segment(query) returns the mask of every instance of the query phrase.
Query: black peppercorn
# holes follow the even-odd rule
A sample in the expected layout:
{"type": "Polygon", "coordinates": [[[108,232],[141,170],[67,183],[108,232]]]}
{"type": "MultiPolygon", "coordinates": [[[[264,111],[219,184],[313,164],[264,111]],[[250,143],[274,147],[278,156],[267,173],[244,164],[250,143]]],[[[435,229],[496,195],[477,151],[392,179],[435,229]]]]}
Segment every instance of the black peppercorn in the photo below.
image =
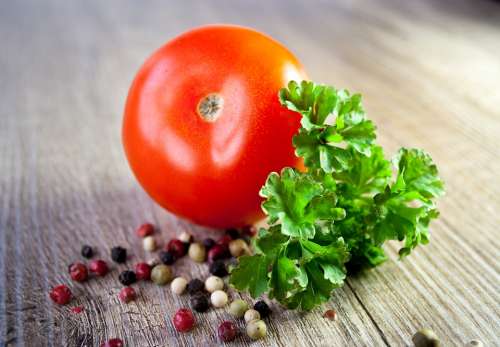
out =
{"type": "Polygon", "coordinates": [[[262,300],[255,303],[254,308],[257,312],[258,311],[262,319],[268,317],[271,313],[271,311],[268,305],[265,301],[262,300]]]}
{"type": "Polygon", "coordinates": [[[205,247],[207,251],[212,248],[215,244],[215,241],[211,238],[207,238],[203,240],[203,244],[205,247]]]}
{"type": "Polygon", "coordinates": [[[211,274],[220,277],[224,277],[228,275],[228,272],[224,263],[222,260],[216,260],[211,264],[210,265],[209,270],[211,274]]]}
{"type": "Polygon", "coordinates": [[[174,254],[170,252],[166,251],[161,251],[159,255],[160,259],[161,262],[166,265],[172,265],[176,260],[176,258],[174,254]]]}
{"type": "Polygon", "coordinates": [[[240,238],[239,230],[232,228],[226,230],[226,234],[230,236],[233,240],[236,239],[240,238]]]}
{"type": "Polygon", "coordinates": [[[130,270],[126,270],[121,273],[120,272],[119,279],[120,283],[124,285],[124,286],[128,286],[136,282],[136,273],[130,270]]]}
{"type": "Polygon", "coordinates": [[[127,251],[125,248],[118,246],[117,247],[113,247],[111,250],[111,259],[117,263],[123,263],[126,261],[127,257],[127,251]]]}
{"type": "Polygon", "coordinates": [[[198,279],[193,279],[188,283],[187,288],[188,293],[192,295],[203,291],[204,289],[204,282],[198,279]]]}
{"type": "Polygon", "coordinates": [[[193,309],[198,312],[203,312],[207,311],[209,307],[209,303],[208,299],[205,295],[201,294],[197,294],[191,298],[190,302],[193,309]]]}
{"type": "Polygon", "coordinates": [[[92,247],[88,245],[83,245],[81,251],[81,255],[87,259],[92,257],[94,253],[92,247]]]}

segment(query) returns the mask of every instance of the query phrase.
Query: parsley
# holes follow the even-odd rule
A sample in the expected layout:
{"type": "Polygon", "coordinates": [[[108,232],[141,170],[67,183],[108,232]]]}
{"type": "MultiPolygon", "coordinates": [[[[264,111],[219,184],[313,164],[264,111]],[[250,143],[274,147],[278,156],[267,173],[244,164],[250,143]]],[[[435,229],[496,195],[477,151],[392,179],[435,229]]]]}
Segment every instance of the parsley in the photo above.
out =
{"type": "Polygon", "coordinates": [[[429,242],[429,222],[439,216],[434,199],[444,193],[443,183],[438,176],[438,171],[429,155],[421,150],[402,148],[392,161],[387,160],[381,147],[375,144],[375,124],[366,118],[360,95],[307,81],[297,83],[293,81],[278,94],[282,105],[301,114],[301,128],[293,139],[296,154],[303,158],[308,172],[300,172],[293,168],[285,168],[279,173],[271,173],[259,194],[266,199],[261,206],[268,216],[269,228],[260,230],[254,244],[256,255],[240,257],[238,266],[232,269],[230,283],[239,290],[248,290],[254,298],[266,293],[289,308],[308,310],[328,300],[333,289],[342,286],[348,272],[376,266],[387,260],[382,244],[389,240],[398,240],[404,244],[399,251],[401,257],[408,255],[416,246],[429,242]]]}

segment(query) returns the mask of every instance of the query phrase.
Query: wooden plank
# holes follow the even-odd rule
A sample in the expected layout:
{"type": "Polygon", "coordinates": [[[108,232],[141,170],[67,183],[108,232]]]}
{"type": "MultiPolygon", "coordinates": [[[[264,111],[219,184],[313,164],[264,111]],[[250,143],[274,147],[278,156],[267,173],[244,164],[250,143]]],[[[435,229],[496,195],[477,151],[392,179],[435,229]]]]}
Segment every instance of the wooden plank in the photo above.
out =
{"type": "MultiPolygon", "coordinates": [[[[126,306],[117,302],[117,275],[125,266],[116,266],[107,278],[73,286],[78,297],[74,303],[86,306],[84,314],[76,315],[50,304],[46,294],[53,283],[67,282],[66,265],[77,258],[82,243],[93,243],[106,260],[109,246],[119,244],[130,247],[133,257],[129,264],[148,257],[132,234],[133,228],[145,220],[152,220],[161,226],[164,241],[181,230],[196,230],[200,236],[207,231],[171,216],[154,205],[135,183],[122,154],[119,132],[123,105],[129,83],[142,60],[165,40],[194,25],[212,22],[234,22],[259,28],[291,46],[307,67],[312,79],[363,92],[368,113],[379,124],[380,141],[392,151],[402,145],[426,148],[434,157],[447,184],[448,196],[441,202],[442,218],[433,225],[433,241],[402,262],[393,261],[350,280],[323,308],[304,315],[275,308],[268,339],[256,344],[241,336],[237,342],[242,345],[410,345],[411,335],[422,326],[431,326],[449,345],[459,345],[475,337],[490,345],[499,344],[499,314],[498,213],[500,188],[496,183],[500,165],[497,161],[500,129],[498,103],[500,11],[497,3],[456,1],[387,2],[339,1],[329,3],[279,2],[258,6],[252,3],[186,1],[175,5],[158,1],[150,5],[128,2],[22,2],[0,4],[0,37],[5,49],[0,56],[1,101],[0,113],[0,344],[96,346],[106,337],[121,336],[130,345],[146,346],[177,345],[215,345],[216,322],[229,317],[220,309],[199,316],[198,328],[188,335],[177,334],[165,316],[171,316],[177,307],[188,304],[187,298],[170,296],[169,289],[140,284],[140,299],[126,306]],[[322,310],[331,307],[339,311],[340,321],[333,323],[321,318],[322,310]]],[[[183,261],[175,267],[178,273],[203,277],[208,269],[183,261]]],[[[396,244],[389,246],[391,256],[395,259],[396,244]]]]}

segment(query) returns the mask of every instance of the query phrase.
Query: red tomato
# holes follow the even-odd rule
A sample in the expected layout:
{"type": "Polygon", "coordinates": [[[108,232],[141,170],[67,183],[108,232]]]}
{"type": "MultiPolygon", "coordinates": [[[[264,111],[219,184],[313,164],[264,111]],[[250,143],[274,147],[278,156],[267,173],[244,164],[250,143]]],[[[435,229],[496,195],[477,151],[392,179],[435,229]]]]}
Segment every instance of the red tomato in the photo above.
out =
{"type": "Polygon", "coordinates": [[[286,166],[298,166],[298,161],[292,146],[292,136],[298,131],[300,116],[279,105],[278,92],[288,81],[305,79],[306,75],[299,61],[281,44],[269,37],[254,30],[237,26],[216,25],[198,28],[185,33],[162,46],[141,67],[130,89],[126,104],[123,127],[123,142],[127,158],[136,177],[144,188],[160,205],[174,213],[202,225],[217,227],[236,227],[250,224],[262,217],[258,192],[270,172],[277,171],[286,166]]]}

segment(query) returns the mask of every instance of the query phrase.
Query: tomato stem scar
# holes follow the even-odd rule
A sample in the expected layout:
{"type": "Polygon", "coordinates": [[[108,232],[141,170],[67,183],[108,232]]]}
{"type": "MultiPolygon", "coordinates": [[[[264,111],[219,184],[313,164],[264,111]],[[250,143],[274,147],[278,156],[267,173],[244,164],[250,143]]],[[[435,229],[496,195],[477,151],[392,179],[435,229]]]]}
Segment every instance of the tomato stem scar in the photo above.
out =
{"type": "Polygon", "coordinates": [[[208,122],[213,122],[217,120],[221,113],[224,104],[224,100],[219,94],[215,93],[211,93],[202,98],[198,104],[197,108],[197,112],[202,119],[208,122]]]}

